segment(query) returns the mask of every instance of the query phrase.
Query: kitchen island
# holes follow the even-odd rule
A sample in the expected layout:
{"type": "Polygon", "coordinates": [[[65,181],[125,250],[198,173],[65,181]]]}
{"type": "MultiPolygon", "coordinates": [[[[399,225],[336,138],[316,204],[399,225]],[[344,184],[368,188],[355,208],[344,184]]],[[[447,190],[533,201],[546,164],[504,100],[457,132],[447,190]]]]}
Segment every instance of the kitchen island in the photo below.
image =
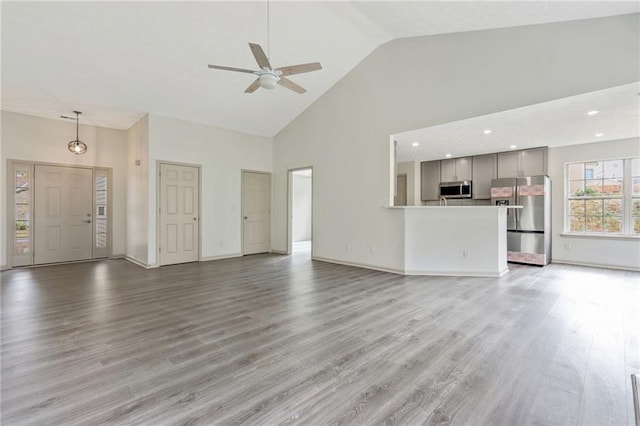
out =
{"type": "Polygon", "coordinates": [[[508,271],[507,260],[507,215],[510,210],[520,206],[405,206],[407,207],[389,207],[389,209],[402,209],[404,224],[404,275],[443,275],[499,277],[508,271]]]}

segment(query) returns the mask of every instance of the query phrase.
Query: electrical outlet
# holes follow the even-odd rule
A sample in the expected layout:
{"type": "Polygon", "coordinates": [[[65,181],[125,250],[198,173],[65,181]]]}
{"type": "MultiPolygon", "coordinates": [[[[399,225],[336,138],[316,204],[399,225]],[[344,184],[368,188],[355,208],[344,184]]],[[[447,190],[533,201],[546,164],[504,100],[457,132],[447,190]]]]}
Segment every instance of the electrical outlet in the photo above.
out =
{"type": "Polygon", "coordinates": [[[374,245],[370,245],[370,253],[372,253],[372,254],[376,252],[376,246],[374,245]]]}
{"type": "Polygon", "coordinates": [[[566,242],[564,244],[564,249],[566,250],[570,250],[571,248],[571,247],[570,243],[566,242]]]}
{"type": "Polygon", "coordinates": [[[350,249],[350,245],[351,244],[347,243],[345,245],[345,251],[349,251],[350,249]]]}
{"type": "Polygon", "coordinates": [[[467,250],[463,250],[463,259],[467,259],[471,258],[469,256],[469,251],[467,250]]]}

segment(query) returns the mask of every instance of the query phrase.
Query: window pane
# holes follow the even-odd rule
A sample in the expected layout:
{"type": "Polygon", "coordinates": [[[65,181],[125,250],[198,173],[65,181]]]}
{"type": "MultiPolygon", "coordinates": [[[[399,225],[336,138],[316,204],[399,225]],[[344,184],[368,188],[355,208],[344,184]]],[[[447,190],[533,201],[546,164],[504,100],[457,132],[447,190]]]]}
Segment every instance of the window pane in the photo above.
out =
{"type": "Polygon", "coordinates": [[[585,230],[585,224],[586,222],[584,216],[569,216],[570,227],[569,225],[569,227],[571,232],[584,232],[585,230]]]}
{"type": "Polygon", "coordinates": [[[590,196],[596,196],[602,194],[603,190],[603,181],[600,179],[596,179],[592,180],[587,180],[586,183],[585,195],[590,196]]]}
{"type": "Polygon", "coordinates": [[[604,200],[604,216],[622,216],[622,208],[623,204],[622,199],[610,199],[608,200],[604,200]]]}
{"type": "Polygon", "coordinates": [[[618,178],[623,179],[623,160],[610,160],[603,162],[604,167],[604,171],[603,178],[618,178]]]}
{"type": "Polygon", "coordinates": [[[623,186],[622,179],[604,179],[604,185],[603,192],[608,195],[622,195],[622,190],[623,186]]]}
{"type": "Polygon", "coordinates": [[[640,177],[640,158],[634,158],[631,160],[631,164],[632,176],[636,177],[640,177]]]}
{"type": "Polygon", "coordinates": [[[602,162],[591,162],[589,163],[585,163],[585,179],[597,179],[602,178],[603,174],[603,169],[602,162]]]}
{"type": "Polygon", "coordinates": [[[603,229],[603,222],[602,217],[587,217],[586,220],[586,232],[595,233],[602,233],[603,229]]]}
{"type": "Polygon", "coordinates": [[[572,215],[584,215],[585,213],[585,201],[583,200],[571,200],[569,204],[569,214],[572,215]]]}
{"type": "Polygon", "coordinates": [[[604,232],[607,233],[615,233],[617,234],[622,232],[622,218],[620,217],[605,217],[604,220],[604,232]]]}
{"type": "Polygon", "coordinates": [[[640,200],[638,199],[633,199],[632,204],[632,215],[635,217],[640,217],[640,200]]]}
{"type": "Polygon", "coordinates": [[[633,225],[633,233],[638,234],[640,234],[640,218],[637,217],[632,220],[634,220],[633,225]]]}
{"type": "Polygon", "coordinates": [[[634,196],[640,195],[640,177],[633,177],[632,180],[632,192],[634,196]]]}
{"type": "Polygon", "coordinates": [[[572,164],[568,165],[568,179],[571,180],[582,180],[585,178],[584,175],[584,163],[579,163],[577,164],[572,164]]]}
{"type": "Polygon", "coordinates": [[[584,182],[585,181],[582,180],[578,181],[570,181],[569,184],[569,194],[575,196],[583,196],[585,195],[584,188],[584,182]]]}
{"type": "Polygon", "coordinates": [[[602,216],[603,214],[603,200],[586,200],[586,215],[589,216],[602,216]]]}
{"type": "Polygon", "coordinates": [[[15,218],[16,220],[25,221],[29,221],[30,217],[30,206],[27,204],[19,204],[15,206],[15,218]]]}

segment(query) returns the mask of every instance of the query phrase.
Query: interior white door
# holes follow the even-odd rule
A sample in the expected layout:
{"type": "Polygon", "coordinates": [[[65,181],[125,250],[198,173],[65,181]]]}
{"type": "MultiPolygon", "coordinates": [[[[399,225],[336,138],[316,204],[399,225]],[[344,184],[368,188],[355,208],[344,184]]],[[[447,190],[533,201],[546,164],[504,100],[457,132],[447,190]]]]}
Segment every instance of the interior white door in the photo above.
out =
{"type": "Polygon", "coordinates": [[[243,218],[243,255],[268,252],[270,249],[270,175],[265,173],[243,172],[242,204],[243,218]]]}
{"type": "Polygon", "coordinates": [[[54,166],[35,165],[34,178],[34,209],[35,213],[34,224],[34,264],[41,264],[91,259],[93,242],[92,207],[93,194],[92,189],[93,171],[89,169],[54,166]]]}
{"type": "Polygon", "coordinates": [[[160,243],[159,264],[164,265],[199,261],[199,171],[197,167],[160,163],[160,243]]]}

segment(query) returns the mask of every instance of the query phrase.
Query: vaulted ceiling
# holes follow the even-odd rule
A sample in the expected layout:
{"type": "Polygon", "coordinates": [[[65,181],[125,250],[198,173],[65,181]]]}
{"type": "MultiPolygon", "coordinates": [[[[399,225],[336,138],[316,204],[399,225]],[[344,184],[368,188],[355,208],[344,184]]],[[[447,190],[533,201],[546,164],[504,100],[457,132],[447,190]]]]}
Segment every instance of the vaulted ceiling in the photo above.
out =
{"type": "Polygon", "coordinates": [[[267,44],[267,2],[5,2],[1,4],[2,32],[2,109],[51,118],[81,110],[86,124],[125,129],[147,112],[270,137],[276,134],[376,48],[387,41],[397,38],[591,18],[638,12],[638,2],[311,2],[270,2],[270,36],[267,44]],[[245,95],[244,90],[255,79],[252,75],[207,69],[207,63],[255,69],[255,62],[248,46],[249,42],[259,43],[269,51],[273,66],[320,61],[324,70],[290,77],[309,91],[301,95],[280,87],[245,95]]]}

